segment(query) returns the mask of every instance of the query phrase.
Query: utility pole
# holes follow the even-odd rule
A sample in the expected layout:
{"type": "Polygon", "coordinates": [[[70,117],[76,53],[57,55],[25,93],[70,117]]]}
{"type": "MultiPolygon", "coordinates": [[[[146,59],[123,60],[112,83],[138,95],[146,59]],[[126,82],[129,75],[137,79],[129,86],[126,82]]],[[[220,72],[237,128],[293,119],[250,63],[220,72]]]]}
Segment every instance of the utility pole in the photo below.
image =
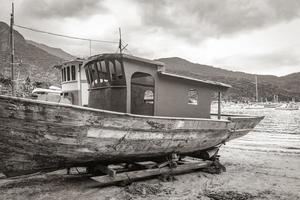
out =
{"type": "Polygon", "coordinates": [[[89,53],[90,51],[90,57],[92,54],[92,43],[90,39],[89,42],[89,51],[90,49],[89,53]]]}
{"type": "Polygon", "coordinates": [[[121,33],[121,28],[119,28],[119,46],[120,54],[122,54],[122,39],[121,36],[122,38],[121,33]]]}
{"type": "Polygon", "coordinates": [[[255,79],[256,89],[256,102],[258,102],[258,86],[257,75],[255,75],[255,79]]]}
{"type": "Polygon", "coordinates": [[[219,90],[218,95],[218,119],[221,119],[221,93],[219,90]]]}
{"type": "Polygon", "coordinates": [[[13,32],[14,28],[13,30],[14,22],[14,3],[12,3],[12,9],[10,21],[10,46],[11,62],[11,76],[12,92],[12,96],[15,96],[14,79],[14,41],[13,32]]]}

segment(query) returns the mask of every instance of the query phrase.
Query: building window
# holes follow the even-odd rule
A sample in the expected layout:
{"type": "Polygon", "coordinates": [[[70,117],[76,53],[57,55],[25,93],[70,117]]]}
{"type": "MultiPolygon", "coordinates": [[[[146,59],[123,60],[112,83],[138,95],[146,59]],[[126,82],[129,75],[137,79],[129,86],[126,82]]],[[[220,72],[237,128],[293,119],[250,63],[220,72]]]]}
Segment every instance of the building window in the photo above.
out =
{"type": "Polygon", "coordinates": [[[189,89],[188,94],[188,104],[191,105],[198,105],[198,94],[196,89],[189,89]]]}
{"type": "Polygon", "coordinates": [[[68,65],[67,70],[67,81],[70,81],[70,67],[68,65]]]}
{"type": "Polygon", "coordinates": [[[63,71],[63,76],[62,79],[64,83],[66,80],[66,68],[63,68],[62,73],[63,71]]]}
{"type": "Polygon", "coordinates": [[[149,90],[146,90],[144,94],[144,102],[147,104],[153,104],[154,102],[154,96],[153,91],[149,90]]]}
{"type": "Polygon", "coordinates": [[[75,67],[73,64],[71,67],[71,80],[76,80],[76,74],[75,67]]]}

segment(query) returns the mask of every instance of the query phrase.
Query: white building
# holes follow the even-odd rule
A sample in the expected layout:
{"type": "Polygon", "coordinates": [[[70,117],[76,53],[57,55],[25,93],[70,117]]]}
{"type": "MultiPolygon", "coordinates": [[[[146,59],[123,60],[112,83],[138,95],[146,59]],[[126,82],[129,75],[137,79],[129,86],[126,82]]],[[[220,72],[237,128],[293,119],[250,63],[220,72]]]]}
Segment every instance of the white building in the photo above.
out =
{"type": "Polygon", "coordinates": [[[83,106],[88,104],[88,86],[85,71],[86,70],[82,69],[82,64],[84,60],[79,58],[69,61],[67,61],[58,65],[53,66],[61,71],[61,77],[62,93],[64,98],[67,98],[73,103],[71,104],[83,106]]]}

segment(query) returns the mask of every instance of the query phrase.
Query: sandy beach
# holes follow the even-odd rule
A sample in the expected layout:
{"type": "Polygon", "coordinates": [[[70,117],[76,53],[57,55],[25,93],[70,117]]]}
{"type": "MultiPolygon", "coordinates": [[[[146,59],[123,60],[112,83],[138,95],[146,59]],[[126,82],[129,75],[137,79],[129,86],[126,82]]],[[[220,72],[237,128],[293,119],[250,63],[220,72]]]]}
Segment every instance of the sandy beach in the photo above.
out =
{"type": "Polygon", "coordinates": [[[98,187],[96,182],[88,178],[63,178],[55,173],[34,176],[29,178],[15,179],[0,179],[0,199],[67,199],[101,199],[105,200],[122,199],[201,199],[226,199],[238,199],[242,200],[251,199],[288,199],[293,200],[300,199],[300,136],[289,134],[279,134],[253,132],[244,137],[231,142],[222,147],[220,154],[222,163],[226,167],[227,171],[220,174],[210,174],[202,172],[197,172],[176,176],[174,181],[167,182],[157,179],[146,180],[138,182],[126,187],[119,187],[115,186],[105,187],[98,187]]]}

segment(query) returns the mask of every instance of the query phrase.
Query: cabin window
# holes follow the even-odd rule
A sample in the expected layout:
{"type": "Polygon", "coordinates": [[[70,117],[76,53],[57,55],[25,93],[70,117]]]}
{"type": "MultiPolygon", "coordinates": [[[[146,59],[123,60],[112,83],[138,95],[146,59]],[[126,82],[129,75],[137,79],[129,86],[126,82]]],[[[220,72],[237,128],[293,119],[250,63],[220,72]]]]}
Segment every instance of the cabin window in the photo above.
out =
{"type": "Polygon", "coordinates": [[[196,89],[190,89],[188,92],[188,104],[191,105],[198,105],[198,94],[196,89]]]}
{"type": "Polygon", "coordinates": [[[98,82],[98,75],[95,64],[93,63],[92,62],[89,66],[90,70],[91,80],[92,85],[95,86],[95,84],[99,83],[98,82]]]}
{"type": "Polygon", "coordinates": [[[117,80],[117,84],[122,85],[126,85],[126,82],[123,69],[121,64],[120,62],[116,60],[115,63],[116,74],[117,80]]]}
{"type": "Polygon", "coordinates": [[[91,64],[88,64],[86,70],[87,68],[87,77],[90,85],[91,84],[92,85],[94,80],[93,77],[92,73],[91,64]]]}
{"type": "Polygon", "coordinates": [[[64,76],[63,69],[61,69],[61,81],[63,82],[64,81],[63,76],[64,76]]]}
{"type": "Polygon", "coordinates": [[[93,82],[93,78],[92,73],[90,66],[91,67],[90,63],[88,66],[89,73],[87,74],[89,74],[90,84],[94,83],[93,82]]]}
{"type": "Polygon", "coordinates": [[[153,91],[149,90],[146,90],[144,94],[144,102],[147,104],[153,104],[154,102],[154,96],[153,91]]]}
{"type": "Polygon", "coordinates": [[[116,71],[114,63],[111,61],[107,62],[109,63],[109,69],[110,73],[111,81],[115,81],[116,79],[116,71]]]}
{"type": "Polygon", "coordinates": [[[116,71],[116,72],[118,79],[123,79],[123,72],[121,64],[119,61],[115,61],[116,71]]]}
{"type": "Polygon", "coordinates": [[[103,59],[102,61],[98,61],[97,63],[98,71],[99,71],[100,85],[104,86],[108,85],[108,75],[105,61],[103,59]]]}
{"type": "Polygon", "coordinates": [[[123,73],[124,75],[121,63],[117,60],[114,60],[109,62],[109,66],[111,77],[111,84],[114,85],[126,85],[125,76],[124,78],[123,73]]]}
{"type": "Polygon", "coordinates": [[[124,73],[122,66],[120,62],[116,60],[99,60],[95,62],[87,64],[85,68],[89,72],[86,72],[89,79],[91,79],[87,81],[93,86],[98,86],[102,87],[111,86],[122,85],[126,85],[126,83],[124,73]],[[87,74],[89,73],[90,75],[87,74]]]}
{"type": "Polygon", "coordinates": [[[67,70],[67,81],[70,81],[70,67],[68,65],[67,70]]]}
{"type": "Polygon", "coordinates": [[[96,62],[96,66],[98,73],[99,81],[100,85],[103,81],[101,74],[102,71],[101,64],[98,60],[98,62],[96,62]]]}
{"type": "Polygon", "coordinates": [[[94,81],[96,85],[99,84],[99,78],[100,80],[99,75],[99,73],[97,67],[96,62],[92,64],[92,68],[94,71],[94,75],[93,73],[95,80],[94,81]]]}
{"type": "Polygon", "coordinates": [[[66,79],[66,68],[63,68],[63,80],[65,83],[66,79]]]}
{"type": "Polygon", "coordinates": [[[100,73],[102,71],[101,67],[101,63],[99,62],[100,61],[96,62],[96,67],[98,72],[100,73]]]}
{"type": "Polygon", "coordinates": [[[89,72],[88,68],[85,68],[85,71],[88,84],[91,84],[89,72]]]}
{"type": "Polygon", "coordinates": [[[75,67],[73,64],[71,67],[71,80],[76,80],[76,74],[75,67]]]}
{"type": "Polygon", "coordinates": [[[101,66],[101,72],[103,73],[107,73],[107,71],[106,64],[104,60],[103,60],[100,62],[101,66]]]}

